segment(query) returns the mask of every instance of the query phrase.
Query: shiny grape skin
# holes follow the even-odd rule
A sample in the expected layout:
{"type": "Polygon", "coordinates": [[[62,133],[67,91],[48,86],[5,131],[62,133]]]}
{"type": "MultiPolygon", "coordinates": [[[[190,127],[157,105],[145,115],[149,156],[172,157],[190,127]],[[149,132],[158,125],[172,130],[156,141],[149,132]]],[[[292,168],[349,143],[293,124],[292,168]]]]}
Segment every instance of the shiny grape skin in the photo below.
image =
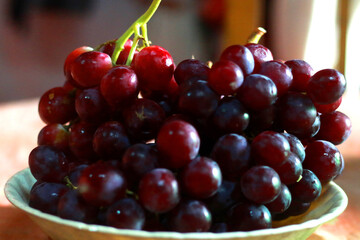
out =
{"type": "Polygon", "coordinates": [[[320,195],[321,194],[322,186],[320,181],[318,177],[311,171],[307,169],[303,169],[303,172],[301,180],[289,186],[289,189],[291,193],[293,199],[296,199],[296,201],[304,202],[306,203],[310,203],[317,199],[320,195]]]}
{"type": "Polygon", "coordinates": [[[263,205],[256,204],[247,202],[239,202],[229,210],[228,215],[227,224],[228,222],[229,231],[248,231],[264,229],[271,228],[272,226],[272,220],[270,211],[263,205]]]}
{"type": "Polygon", "coordinates": [[[81,120],[89,122],[98,123],[106,120],[109,116],[109,107],[100,92],[99,88],[88,88],[90,89],[85,89],[81,91],[76,95],[75,102],[75,108],[78,115],[81,120]]]}
{"type": "Polygon", "coordinates": [[[149,211],[155,213],[162,213],[167,212],[174,208],[178,204],[180,200],[180,195],[178,182],[175,177],[173,173],[169,170],[164,168],[156,168],[149,172],[144,175],[141,179],[139,185],[138,193],[140,202],[143,207],[149,211]]]}
{"type": "Polygon", "coordinates": [[[169,121],[162,125],[162,126],[158,133],[156,141],[157,147],[161,156],[164,160],[163,163],[171,168],[180,168],[184,166],[197,156],[200,148],[200,138],[197,131],[190,123],[180,120],[172,120],[174,121],[169,121]]]}
{"type": "Polygon", "coordinates": [[[305,157],[305,148],[299,139],[295,136],[289,133],[281,133],[288,141],[290,145],[290,151],[296,155],[302,163],[304,161],[305,157]]]}
{"type": "Polygon", "coordinates": [[[92,164],[83,170],[80,176],[78,186],[79,191],[84,200],[88,203],[95,206],[108,206],[125,196],[127,185],[127,183],[123,173],[119,170],[111,165],[104,162],[99,161],[92,164]]]}
{"type": "Polygon", "coordinates": [[[102,78],[100,82],[100,91],[102,95],[106,101],[109,105],[115,108],[122,108],[128,104],[133,100],[137,98],[139,91],[139,82],[138,78],[133,69],[127,66],[122,65],[120,66],[116,66],[110,69],[102,78]]]}
{"type": "Polygon", "coordinates": [[[279,175],[277,174],[275,170],[267,166],[258,165],[251,168],[244,173],[241,177],[241,188],[243,193],[246,198],[254,202],[259,204],[263,204],[268,203],[274,200],[280,193],[281,187],[281,183],[279,175]]]}
{"type": "Polygon", "coordinates": [[[70,129],[69,144],[70,149],[71,151],[77,158],[82,159],[87,159],[91,160],[95,158],[97,158],[96,154],[93,149],[93,136],[96,130],[97,126],[97,125],[83,121],[81,121],[73,124],[70,129]]]}
{"type": "Polygon", "coordinates": [[[126,129],[131,139],[138,142],[141,141],[147,141],[155,138],[166,116],[165,112],[161,106],[156,102],[149,99],[141,98],[134,101],[127,107],[122,111],[123,121],[126,129]]]}
{"type": "Polygon", "coordinates": [[[210,211],[206,208],[205,204],[197,200],[189,200],[179,204],[176,208],[169,213],[170,217],[169,218],[169,222],[170,230],[172,231],[185,233],[188,232],[206,232],[210,229],[212,221],[212,217],[210,211]]]}
{"type": "Polygon", "coordinates": [[[92,51],[93,49],[92,47],[86,46],[82,46],[75,49],[71,52],[68,55],[65,60],[63,70],[64,68],[64,74],[67,78],[68,75],[71,75],[71,65],[78,56],[85,52],[92,51]]]}
{"type": "Polygon", "coordinates": [[[220,56],[221,61],[222,60],[228,60],[232,61],[238,65],[241,69],[244,75],[245,76],[246,76],[252,73],[254,69],[255,65],[254,57],[248,48],[244,46],[240,45],[231,45],[223,50],[220,56]]]}
{"type": "Polygon", "coordinates": [[[297,182],[300,178],[302,174],[303,170],[302,163],[295,153],[291,153],[285,161],[280,165],[275,166],[273,167],[274,169],[279,175],[282,183],[289,185],[297,182]]]}
{"type": "MultiPolygon", "coordinates": [[[[180,111],[189,115],[199,118],[206,118],[210,116],[215,110],[217,108],[220,97],[209,87],[208,82],[201,80],[197,80],[192,82],[192,84],[188,86],[184,86],[184,84],[180,85],[180,91],[178,103],[178,107],[180,111]]],[[[186,84],[190,83],[190,79],[189,81],[184,83],[186,84]]]]}
{"type": "Polygon", "coordinates": [[[241,102],[245,107],[245,108],[249,110],[256,111],[262,110],[274,104],[277,99],[277,88],[274,82],[268,77],[264,75],[258,74],[252,74],[246,77],[245,77],[244,81],[242,85],[239,89],[236,96],[241,102]]]}
{"type": "Polygon", "coordinates": [[[283,63],[279,61],[268,61],[261,64],[258,73],[264,75],[268,77],[273,81],[276,86],[277,90],[277,94],[279,97],[285,94],[289,89],[292,84],[293,80],[293,76],[292,75],[291,70],[288,66],[283,63]]]}
{"type": "Polygon", "coordinates": [[[85,52],[78,56],[71,65],[71,75],[75,82],[79,85],[84,88],[88,88],[93,87],[99,85],[102,77],[112,68],[112,64],[111,57],[104,53],[97,51],[88,51],[90,52],[85,52]]]}
{"type": "Polygon", "coordinates": [[[290,151],[290,145],[286,138],[279,133],[272,131],[264,131],[256,136],[253,140],[251,144],[251,155],[254,160],[258,163],[270,166],[276,166],[281,164],[286,161],[291,152],[290,151]]]}
{"type": "Polygon", "coordinates": [[[248,127],[250,119],[249,118],[249,114],[247,110],[241,103],[239,100],[234,97],[225,97],[221,99],[221,100],[217,108],[211,118],[212,123],[221,134],[231,133],[235,133],[240,134],[248,127]]]}
{"type": "Polygon", "coordinates": [[[307,88],[307,92],[310,97],[315,103],[320,104],[329,104],[333,103],[339,99],[343,94],[346,88],[346,81],[343,74],[334,69],[324,69],[315,73],[310,79],[307,88]]]}
{"type": "Polygon", "coordinates": [[[277,102],[277,120],[281,127],[287,132],[292,134],[296,136],[300,136],[303,134],[307,134],[312,127],[317,116],[317,112],[315,107],[311,99],[306,95],[296,92],[288,92],[280,98],[277,102]]]}
{"type": "Polygon", "coordinates": [[[31,189],[29,199],[29,206],[33,208],[37,209],[43,212],[55,215],[57,214],[57,207],[59,200],[69,189],[64,184],[54,183],[43,182],[41,183],[31,189]]]}
{"type": "Polygon", "coordinates": [[[311,170],[318,178],[321,182],[323,184],[327,183],[334,179],[341,173],[344,163],[341,154],[334,144],[330,142],[322,140],[318,140],[308,144],[306,150],[306,155],[305,159],[303,163],[304,168],[311,170]]]}
{"type": "Polygon", "coordinates": [[[252,54],[254,58],[254,62],[255,64],[254,68],[253,73],[258,73],[260,66],[263,62],[265,62],[273,60],[273,56],[270,50],[261,44],[249,43],[245,45],[250,51],[252,54]]]}
{"type": "Polygon", "coordinates": [[[175,69],[175,65],[172,57],[168,51],[160,46],[153,45],[148,47],[143,48],[137,55],[137,56],[133,61],[131,65],[135,71],[139,81],[140,88],[146,88],[152,90],[161,90],[171,81],[175,69]]]}
{"type": "Polygon", "coordinates": [[[289,60],[284,63],[291,69],[291,71],[293,76],[293,80],[291,86],[290,85],[290,90],[301,92],[306,92],[307,86],[310,78],[314,73],[314,71],[310,64],[303,60],[297,59],[292,59],[294,60],[289,60]]]}
{"type": "Polygon", "coordinates": [[[124,198],[114,203],[107,209],[106,214],[106,221],[107,225],[121,229],[127,229],[140,230],[144,227],[145,221],[145,211],[137,201],[131,198],[124,198]]]}
{"type": "Polygon", "coordinates": [[[65,154],[61,151],[51,146],[42,145],[38,146],[31,151],[29,155],[29,160],[28,162],[32,175],[38,180],[46,182],[62,182],[67,174],[69,167],[69,163],[67,158],[65,154]]]}
{"type": "Polygon", "coordinates": [[[222,176],[221,171],[219,166],[216,162],[209,158],[205,157],[198,157],[192,161],[186,166],[181,170],[180,175],[181,176],[180,181],[183,191],[187,193],[190,196],[196,199],[204,199],[213,196],[218,190],[221,184],[222,180],[222,176]]]}
{"type": "Polygon", "coordinates": [[[325,140],[330,142],[334,144],[334,145],[338,145],[342,143],[348,138],[351,133],[352,128],[352,124],[350,119],[347,115],[343,113],[338,111],[336,111],[329,113],[325,113],[320,116],[320,121],[321,123],[319,132],[316,134],[315,138],[321,140],[325,140]]]}
{"type": "Polygon", "coordinates": [[[187,81],[191,78],[195,78],[205,80],[208,78],[209,68],[206,64],[196,59],[185,59],[178,64],[174,72],[174,76],[176,81],[179,85],[187,81]]]}
{"type": "Polygon", "coordinates": [[[290,206],[290,205],[292,201],[292,197],[290,192],[288,188],[285,184],[281,184],[281,188],[280,193],[272,202],[265,204],[265,205],[271,213],[272,214],[277,214],[285,212],[290,206]]]}
{"type": "MultiPolygon", "coordinates": [[[[124,48],[120,53],[116,62],[117,65],[125,65],[131,48],[133,43],[134,42],[130,39],[129,39],[125,42],[124,47],[124,48]]],[[[112,56],[115,46],[115,44],[116,38],[115,40],[108,43],[104,45],[101,51],[109,55],[110,56],[112,56]]],[[[133,58],[134,59],[138,53],[138,52],[139,51],[135,50],[133,58]]]]}
{"type": "Polygon", "coordinates": [[[42,128],[38,134],[37,143],[39,145],[45,145],[52,146],[64,152],[68,152],[69,150],[69,137],[70,133],[69,132],[62,124],[55,123],[53,124],[49,124],[42,128]]]}
{"type": "Polygon", "coordinates": [[[56,123],[64,124],[76,117],[75,104],[74,99],[65,88],[61,87],[56,87],[50,89],[43,94],[39,100],[38,111],[41,120],[47,124],[56,123]]]}
{"type": "Polygon", "coordinates": [[[250,166],[251,161],[250,156],[250,144],[245,137],[237,134],[232,133],[224,135],[218,139],[213,148],[210,155],[212,159],[216,161],[219,165],[223,175],[224,179],[237,180],[250,166]]]}
{"type": "Polygon", "coordinates": [[[244,76],[242,71],[240,67],[232,61],[226,60],[222,60],[215,62],[211,69],[210,69],[207,81],[209,85],[217,94],[222,95],[231,95],[235,93],[239,88],[242,84],[244,80],[244,76]]]}
{"type": "Polygon", "coordinates": [[[64,194],[60,197],[57,207],[57,215],[62,218],[81,222],[88,223],[95,223],[98,211],[98,208],[88,204],[82,199],[77,190],[69,190],[64,194]]]}
{"type": "Polygon", "coordinates": [[[121,158],[126,149],[130,146],[130,141],[126,133],[126,129],[121,122],[115,121],[108,121],[101,124],[96,130],[93,136],[93,149],[100,157],[104,159],[117,158],[121,158]]]}

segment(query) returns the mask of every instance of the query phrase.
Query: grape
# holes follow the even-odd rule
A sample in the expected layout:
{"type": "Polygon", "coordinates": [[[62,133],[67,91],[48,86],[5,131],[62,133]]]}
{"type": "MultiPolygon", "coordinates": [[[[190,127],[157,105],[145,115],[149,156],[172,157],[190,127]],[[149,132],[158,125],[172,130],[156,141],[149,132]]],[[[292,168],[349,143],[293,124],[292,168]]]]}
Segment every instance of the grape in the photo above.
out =
{"type": "Polygon", "coordinates": [[[247,47],[240,45],[232,45],[223,50],[221,54],[220,59],[223,60],[228,60],[232,61],[238,65],[241,69],[244,75],[245,76],[246,76],[252,73],[254,69],[255,65],[254,57],[253,56],[251,52],[247,47]]]}
{"type": "Polygon", "coordinates": [[[173,120],[165,123],[161,128],[158,133],[156,143],[159,150],[160,155],[162,155],[166,162],[163,163],[173,168],[179,168],[184,166],[197,156],[200,148],[200,138],[195,128],[190,124],[184,121],[180,120],[173,120]],[[176,145],[173,143],[177,143],[176,145]]]}
{"type": "Polygon", "coordinates": [[[110,56],[104,53],[96,51],[89,51],[83,53],[76,58],[70,66],[71,70],[71,75],[75,82],[79,85],[84,88],[88,88],[93,87],[99,85],[102,77],[112,68],[112,64],[110,56]]]}
{"type": "MultiPolygon", "coordinates": [[[[131,48],[133,43],[134,42],[130,39],[128,39],[125,43],[124,48],[120,53],[116,62],[117,65],[125,65],[131,48]]],[[[112,56],[115,47],[115,43],[116,39],[113,41],[111,41],[104,45],[102,51],[110,56],[112,56]]],[[[139,51],[135,50],[133,58],[134,59],[138,53],[138,52],[139,51]]]]}
{"type": "Polygon", "coordinates": [[[123,173],[117,169],[113,167],[108,164],[99,161],[90,165],[82,171],[79,179],[78,188],[82,197],[83,197],[85,201],[92,205],[97,206],[108,206],[125,196],[127,185],[127,183],[123,173]]]}
{"type": "Polygon", "coordinates": [[[71,152],[78,158],[81,159],[93,159],[97,156],[96,155],[93,149],[93,136],[96,130],[97,126],[91,123],[80,121],[81,122],[74,123],[71,127],[70,129],[69,144],[71,152]]]}
{"type": "Polygon", "coordinates": [[[195,200],[190,200],[179,204],[170,214],[169,224],[172,231],[181,232],[206,232],[210,229],[212,220],[210,212],[202,202],[195,200]]]}
{"type": "Polygon", "coordinates": [[[241,187],[242,191],[246,198],[254,202],[259,204],[263,204],[268,203],[274,200],[280,193],[281,187],[281,183],[279,175],[271,168],[267,166],[263,166],[255,166],[251,168],[244,173],[241,178],[241,187]]]}
{"type": "Polygon", "coordinates": [[[307,88],[307,92],[310,97],[315,103],[320,104],[329,104],[333,103],[339,99],[345,91],[346,85],[346,81],[344,77],[341,73],[336,70],[332,69],[324,69],[315,73],[310,79],[307,88]]]}
{"type": "Polygon", "coordinates": [[[212,117],[212,122],[215,126],[218,131],[222,134],[230,133],[234,133],[241,134],[248,127],[249,123],[249,114],[248,112],[241,103],[241,102],[234,97],[225,97],[221,99],[221,100],[212,117]]]}
{"type": "Polygon", "coordinates": [[[244,79],[244,82],[237,92],[237,97],[245,107],[249,110],[259,111],[264,109],[275,103],[277,96],[277,88],[273,81],[265,75],[255,74],[251,74],[244,79]]]}
{"type": "Polygon", "coordinates": [[[260,66],[263,62],[265,62],[273,60],[273,56],[270,50],[261,44],[249,43],[244,46],[247,47],[249,49],[253,56],[255,65],[254,68],[253,73],[258,73],[260,66]]]}
{"type": "Polygon", "coordinates": [[[121,229],[128,229],[141,230],[145,223],[145,213],[143,209],[134,199],[129,198],[121,199],[113,204],[107,209],[106,216],[106,221],[107,225],[121,229]]]}
{"type": "Polygon", "coordinates": [[[279,133],[272,131],[264,131],[256,136],[253,140],[251,144],[251,154],[253,159],[258,163],[267,165],[272,166],[276,166],[284,163],[290,154],[290,144],[284,136],[279,133]]]}
{"type": "Polygon", "coordinates": [[[150,140],[155,138],[162,124],[165,119],[165,113],[163,109],[159,104],[152,100],[142,98],[144,99],[137,99],[131,103],[131,105],[125,108],[123,112],[122,112],[124,123],[128,132],[132,139],[139,141],[145,141],[150,140]]]}
{"type": "Polygon", "coordinates": [[[316,134],[315,138],[328,141],[336,145],[338,145],[344,142],[349,136],[350,135],[352,126],[351,121],[349,117],[343,113],[338,111],[336,111],[329,113],[325,113],[320,116],[320,120],[321,124],[319,132],[316,134]]]}
{"type": "Polygon", "coordinates": [[[138,77],[139,83],[141,88],[147,88],[151,90],[161,90],[171,81],[175,68],[173,60],[169,52],[163,48],[159,46],[155,45],[143,48],[138,54],[136,58],[133,60],[132,65],[138,77]]]}
{"type": "Polygon", "coordinates": [[[57,183],[53,183],[43,182],[37,185],[31,189],[29,199],[29,206],[33,208],[37,209],[43,212],[55,215],[57,214],[57,207],[59,200],[68,190],[68,189],[65,185],[57,183]]]}
{"type": "Polygon", "coordinates": [[[207,65],[195,59],[185,59],[178,64],[174,72],[174,76],[176,81],[179,85],[187,81],[191,78],[195,78],[203,80],[206,80],[208,76],[209,68],[207,65]]]}
{"type": "Polygon", "coordinates": [[[290,60],[285,62],[285,63],[291,70],[292,76],[293,74],[293,79],[292,83],[290,87],[290,90],[301,92],[306,92],[307,86],[310,78],[314,73],[314,71],[310,64],[303,60],[297,59],[293,59],[295,60],[290,60]]]}
{"type": "Polygon", "coordinates": [[[74,99],[68,92],[65,88],[61,87],[55,87],[45,92],[41,97],[39,102],[38,109],[39,115],[42,121],[46,123],[46,124],[57,123],[63,124],[68,122],[76,116],[75,103],[74,99]]]}
{"type": "Polygon", "coordinates": [[[48,182],[62,182],[68,171],[69,166],[68,165],[68,161],[66,155],[62,152],[51,146],[42,145],[35,148],[30,152],[29,159],[28,163],[32,174],[37,180],[48,182]]]}
{"type": "Polygon", "coordinates": [[[206,157],[198,157],[192,161],[186,166],[182,169],[181,174],[181,180],[182,186],[184,191],[192,197],[199,199],[204,199],[209,197],[215,194],[219,188],[222,181],[222,177],[220,169],[217,163],[211,159],[206,157]]]}
{"type": "Polygon", "coordinates": [[[241,69],[238,65],[231,61],[227,60],[220,60],[213,65],[209,72],[208,81],[209,85],[214,91],[220,95],[230,95],[235,93],[239,88],[242,84],[244,80],[244,76],[241,69]]]}
{"type": "Polygon", "coordinates": [[[292,197],[290,192],[288,188],[285,184],[282,184],[281,187],[280,193],[272,202],[265,204],[265,205],[271,213],[271,214],[278,213],[282,213],[286,211],[289,208],[292,201],[292,197]]]}
{"type": "Polygon", "coordinates": [[[104,159],[117,158],[121,158],[126,149],[130,146],[130,142],[123,124],[117,121],[109,121],[105,122],[97,128],[93,136],[93,146],[94,150],[98,155],[104,159]]]}
{"type": "Polygon", "coordinates": [[[226,134],[219,138],[212,149],[211,158],[219,164],[222,174],[225,179],[236,180],[249,168],[251,162],[250,155],[250,145],[245,137],[237,134],[226,134]]]}
{"type": "Polygon", "coordinates": [[[314,103],[315,106],[317,111],[320,113],[330,113],[334,111],[340,106],[342,101],[342,97],[341,96],[338,100],[333,103],[327,104],[320,104],[314,103]]]}
{"type": "Polygon", "coordinates": [[[49,124],[42,128],[39,133],[37,141],[38,145],[45,145],[52,146],[59,150],[64,152],[68,152],[69,150],[69,137],[70,133],[69,132],[62,124],[55,123],[53,124],[49,124]]]}
{"type": "Polygon", "coordinates": [[[271,215],[268,209],[264,205],[260,205],[251,203],[243,202],[238,203],[230,209],[228,215],[229,215],[227,223],[230,231],[247,231],[263,229],[271,228],[272,224],[272,220],[271,215]]]}
{"type": "Polygon", "coordinates": [[[280,165],[275,166],[273,167],[275,171],[279,174],[282,184],[283,183],[287,185],[293,184],[299,180],[303,171],[303,169],[302,164],[299,158],[293,153],[291,153],[285,161],[280,165]]]}
{"type": "Polygon", "coordinates": [[[174,175],[170,170],[162,168],[156,168],[149,172],[144,175],[140,180],[138,193],[140,202],[144,208],[151,212],[158,213],[162,213],[167,212],[172,209],[178,204],[180,200],[180,196],[178,183],[174,175]]]}
{"type": "Polygon", "coordinates": [[[295,199],[298,201],[308,203],[312,202],[319,197],[321,193],[322,187],[321,183],[317,176],[311,171],[307,169],[304,169],[303,171],[301,180],[289,186],[289,189],[291,193],[293,199],[295,199]]]}
{"type": "MultiPolygon", "coordinates": [[[[189,86],[184,86],[183,84],[180,86],[181,90],[179,95],[178,106],[180,111],[192,116],[199,118],[206,118],[213,114],[218,105],[220,97],[211,89],[206,81],[200,80],[196,80],[189,86]]],[[[188,84],[190,81],[184,83],[188,84]]]]}
{"type": "Polygon", "coordinates": [[[299,139],[295,136],[291,134],[287,133],[280,133],[288,140],[290,147],[290,151],[298,157],[301,162],[303,162],[305,158],[305,149],[303,145],[299,139]]]}
{"type": "Polygon", "coordinates": [[[60,197],[57,207],[57,215],[62,218],[87,223],[95,223],[98,211],[98,208],[88,204],[84,201],[76,190],[69,190],[64,194],[60,197]]]}
{"type": "Polygon", "coordinates": [[[288,66],[281,62],[277,61],[268,61],[261,64],[258,73],[264,75],[268,77],[273,81],[276,86],[277,90],[277,95],[280,96],[284,95],[289,89],[292,84],[293,78],[291,70],[288,66]]]}
{"type": "Polygon", "coordinates": [[[306,149],[306,155],[305,159],[303,163],[304,168],[311,170],[319,179],[323,183],[327,183],[335,178],[341,173],[343,165],[343,159],[340,152],[338,150],[333,144],[327,141],[318,140],[313,142],[309,143],[306,149]]]}

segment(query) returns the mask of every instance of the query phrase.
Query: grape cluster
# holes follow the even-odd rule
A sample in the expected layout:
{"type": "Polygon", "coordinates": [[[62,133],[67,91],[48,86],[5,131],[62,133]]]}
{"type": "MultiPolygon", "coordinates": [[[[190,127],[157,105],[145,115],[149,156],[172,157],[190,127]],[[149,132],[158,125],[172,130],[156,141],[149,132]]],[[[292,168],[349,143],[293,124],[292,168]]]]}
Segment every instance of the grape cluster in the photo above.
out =
{"type": "Polygon", "coordinates": [[[345,141],[351,130],[351,122],[346,115],[336,110],[340,104],[346,85],[345,76],[333,69],[324,69],[315,73],[309,64],[303,60],[275,61],[270,50],[261,44],[251,43],[227,47],[216,62],[211,66],[196,59],[185,59],[176,66],[169,52],[160,46],[152,45],[136,50],[130,65],[125,64],[133,43],[129,39],[115,64],[110,59],[116,45],[111,41],[96,50],[86,46],[75,49],[67,57],[64,66],[66,81],[63,86],[50,89],[41,96],[39,104],[39,115],[46,125],[39,133],[37,147],[32,150],[29,156],[29,168],[37,181],[31,189],[29,205],[44,212],[66,219],[127,229],[155,231],[204,232],[248,231],[272,227],[272,221],[304,213],[321,193],[322,187],[337,177],[344,169],[344,161],[340,152],[335,146],[345,141]]]}

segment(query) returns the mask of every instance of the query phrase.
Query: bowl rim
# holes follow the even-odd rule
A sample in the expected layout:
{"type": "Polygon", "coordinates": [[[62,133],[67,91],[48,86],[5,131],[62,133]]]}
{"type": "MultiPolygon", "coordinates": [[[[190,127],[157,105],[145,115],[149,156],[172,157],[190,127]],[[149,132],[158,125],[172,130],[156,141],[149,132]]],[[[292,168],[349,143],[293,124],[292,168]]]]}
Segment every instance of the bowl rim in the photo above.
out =
{"type": "Polygon", "coordinates": [[[121,235],[131,237],[161,238],[166,239],[229,239],[245,237],[253,237],[266,236],[280,234],[308,229],[315,228],[334,219],[342,213],[346,208],[348,204],[348,197],[342,188],[333,182],[329,182],[329,187],[333,187],[341,196],[342,200],[338,206],[332,211],[318,218],[312,219],[301,223],[288,225],[275,228],[265,229],[250,231],[240,231],[220,233],[204,232],[206,233],[183,233],[167,231],[154,231],[122,229],[118,229],[113,227],[93,224],[87,224],[80,222],[71,220],[63,219],[57,216],[45,213],[33,208],[29,207],[28,204],[14,196],[12,191],[18,191],[13,189],[13,183],[18,177],[30,175],[29,177],[33,178],[29,168],[22,169],[24,170],[19,171],[9,178],[5,185],[4,190],[5,196],[11,204],[30,215],[36,216],[36,217],[72,228],[93,232],[99,232],[109,234],[121,235]]]}

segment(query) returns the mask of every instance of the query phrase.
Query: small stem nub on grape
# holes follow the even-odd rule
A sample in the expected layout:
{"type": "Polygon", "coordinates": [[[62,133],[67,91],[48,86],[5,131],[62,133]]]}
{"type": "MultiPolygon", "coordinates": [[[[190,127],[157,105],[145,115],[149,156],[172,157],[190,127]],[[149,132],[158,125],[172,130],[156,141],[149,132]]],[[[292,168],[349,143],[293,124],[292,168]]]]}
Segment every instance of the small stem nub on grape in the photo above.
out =
{"type": "Polygon", "coordinates": [[[255,43],[257,44],[260,40],[262,36],[266,33],[266,30],[264,28],[260,27],[258,27],[249,37],[247,41],[247,43],[255,43]]]}
{"type": "Polygon", "coordinates": [[[75,190],[79,188],[75,186],[74,186],[70,180],[68,176],[67,175],[64,179],[64,181],[65,181],[67,186],[70,188],[75,190]]]}

